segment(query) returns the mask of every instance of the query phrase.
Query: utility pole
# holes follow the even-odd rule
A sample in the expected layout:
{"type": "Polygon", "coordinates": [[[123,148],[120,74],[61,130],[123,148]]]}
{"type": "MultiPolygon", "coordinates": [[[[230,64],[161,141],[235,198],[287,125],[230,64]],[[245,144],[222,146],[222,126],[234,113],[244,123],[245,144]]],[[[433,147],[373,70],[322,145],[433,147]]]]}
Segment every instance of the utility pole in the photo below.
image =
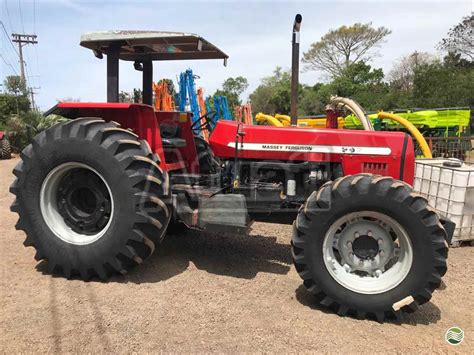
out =
{"type": "Polygon", "coordinates": [[[23,53],[22,49],[25,45],[30,44],[36,44],[38,43],[36,39],[37,37],[36,35],[22,34],[13,33],[12,35],[13,39],[12,41],[16,43],[18,43],[19,53],[20,66],[21,74],[20,76],[22,81],[26,83],[25,70],[25,63],[23,59],[23,53]]]}
{"type": "MultiPolygon", "coordinates": [[[[30,44],[36,44],[38,43],[36,39],[37,35],[26,34],[22,34],[12,33],[13,40],[12,41],[18,44],[19,52],[18,50],[19,55],[20,67],[20,78],[22,82],[26,87],[27,80],[26,82],[25,69],[25,62],[23,58],[23,53],[22,49],[25,45],[30,44]]],[[[34,93],[32,88],[30,91],[32,101],[32,105],[34,108],[34,93]]]]}

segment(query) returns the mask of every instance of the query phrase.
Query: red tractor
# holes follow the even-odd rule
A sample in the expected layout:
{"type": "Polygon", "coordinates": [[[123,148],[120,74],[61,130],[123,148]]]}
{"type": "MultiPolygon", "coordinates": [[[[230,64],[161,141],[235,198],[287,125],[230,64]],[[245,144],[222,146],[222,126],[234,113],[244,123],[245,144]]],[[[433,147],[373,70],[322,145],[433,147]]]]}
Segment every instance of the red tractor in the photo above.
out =
{"type": "Polygon", "coordinates": [[[214,122],[210,114],[202,118],[192,117],[191,113],[155,111],[152,105],[152,61],[190,59],[227,59],[227,55],[200,36],[185,33],[116,31],[85,34],[80,44],[92,50],[97,57],[107,56],[107,103],[60,103],[48,111],[70,119],[39,134],[21,154],[21,160],[13,172],[17,177],[10,190],[17,197],[10,209],[20,215],[16,228],[26,232],[25,245],[36,248],[35,260],[46,260],[50,272],[60,273],[68,278],[78,276],[86,280],[97,276],[103,280],[116,273],[124,274],[150,256],[165,236],[167,228],[185,227],[206,231],[246,234],[253,220],[293,224],[292,250],[295,267],[309,292],[322,304],[340,314],[381,320],[396,317],[403,311],[411,312],[430,299],[447,269],[448,240],[452,237],[453,224],[439,217],[428,205],[426,200],[412,191],[414,172],[414,155],[411,139],[403,133],[355,131],[336,129],[306,129],[248,125],[229,121],[214,122]],[[119,60],[130,61],[143,73],[143,104],[118,103],[119,60]],[[198,128],[210,130],[209,144],[198,135],[198,128]]]}
{"type": "Polygon", "coordinates": [[[11,157],[11,148],[10,143],[5,133],[6,132],[0,131],[0,159],[10,159],[11,157]]]}

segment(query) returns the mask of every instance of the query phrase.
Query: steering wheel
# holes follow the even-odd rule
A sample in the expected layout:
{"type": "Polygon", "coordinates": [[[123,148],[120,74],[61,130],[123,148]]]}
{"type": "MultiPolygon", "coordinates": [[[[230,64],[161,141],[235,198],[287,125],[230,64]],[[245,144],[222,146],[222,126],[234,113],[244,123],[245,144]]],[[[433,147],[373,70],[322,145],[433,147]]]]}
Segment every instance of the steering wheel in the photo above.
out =
{"type": "Polygon", "coordinates": [[[198,132],[204,129],[205,129],[209,132],[212,132],[215,123],[214,122],[215,116],[217,115],[217,111],[213,110],[208,112],[199,118],[199,119],[192,123],[191,128],[193,131],[197,131],[198,132]],[[204,119],[204,122],[201,121],[204,119]]]}

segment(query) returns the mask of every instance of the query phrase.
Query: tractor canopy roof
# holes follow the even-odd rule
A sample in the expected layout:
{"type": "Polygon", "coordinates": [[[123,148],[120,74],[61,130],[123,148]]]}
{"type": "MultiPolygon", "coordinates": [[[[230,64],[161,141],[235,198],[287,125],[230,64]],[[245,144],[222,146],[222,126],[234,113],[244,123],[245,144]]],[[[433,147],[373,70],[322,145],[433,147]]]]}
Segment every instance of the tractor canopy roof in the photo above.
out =
{"type": "Polygon", "coordinates": [[[99,32],[87,32],[81,36],[80,45],[93,50],[95,55],[100,58],[105,54],[109,55],[111,51],[118,51],[118,56],[121,60],[142,62],[147,61],[182,60],[205,59],[224,59],[225,66],[228,56],[218,48],[200,36],[192,33],[153,31],[101,31],[99,32]]]}

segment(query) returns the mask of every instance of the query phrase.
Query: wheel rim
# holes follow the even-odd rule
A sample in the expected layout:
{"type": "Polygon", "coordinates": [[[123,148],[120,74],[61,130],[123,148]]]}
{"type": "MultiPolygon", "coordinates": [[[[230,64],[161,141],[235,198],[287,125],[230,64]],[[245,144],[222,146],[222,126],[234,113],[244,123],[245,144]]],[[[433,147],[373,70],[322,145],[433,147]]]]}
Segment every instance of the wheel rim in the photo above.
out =
{"type": "Polygon", "coordinates": [[[86,164],[75,162],[68,162],[58,166],[51,170],[42,183],[40,194],[40,207],[42,215],[49,229],[60,239],[68,243],[78,245],[84,245],[92,243],[103,237],[111,225],[114,209],[114,205],[111,190],[105,179],[94,169],[86,164]]]}
{"type": "Polygon", "coordinates": [[[396,287],[405,279],[409,272],[413,261],[413,251],[410,239],[405,229],[391,217],[375,211],[360,211],[345,215],[332,224],[325,236],[323,247],[323,254],[325,266],[330,274],[339,284],[357,293],[370,294],[376,294],[386,292],[396,287]]]}

